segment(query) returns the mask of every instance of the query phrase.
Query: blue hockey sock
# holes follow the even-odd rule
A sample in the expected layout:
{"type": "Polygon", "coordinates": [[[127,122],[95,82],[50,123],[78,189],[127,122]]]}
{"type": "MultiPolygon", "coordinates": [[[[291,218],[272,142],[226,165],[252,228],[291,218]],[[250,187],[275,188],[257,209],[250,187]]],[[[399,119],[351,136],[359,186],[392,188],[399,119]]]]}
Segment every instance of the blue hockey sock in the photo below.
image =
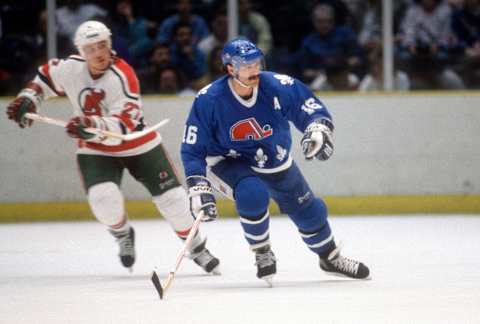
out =
{"type": "Polygon", "coordinates": [[[309,249],[322,257],[329,254],[335,247],[335,244],[331,230],[329,225],[327,221],[320,229],[313,231],[309,232],[301,231],[300,232],[302,239],[306,244],[309,249]]]}
{"type": "Polygon", "coordinates": [[[244,235],[252,250],[266,245],[269,243],[269,218],[270,220],[268,209],[261,217],[254,219],[240,216],[240,221],[244,231],[244,235]]]}

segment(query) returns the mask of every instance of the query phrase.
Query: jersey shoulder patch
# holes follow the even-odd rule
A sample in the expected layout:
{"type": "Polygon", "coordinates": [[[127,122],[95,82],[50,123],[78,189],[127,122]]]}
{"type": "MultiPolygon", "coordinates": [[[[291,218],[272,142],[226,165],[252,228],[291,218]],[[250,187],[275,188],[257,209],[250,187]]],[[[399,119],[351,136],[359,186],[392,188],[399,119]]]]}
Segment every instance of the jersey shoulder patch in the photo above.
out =
{"type": "Polygon", "coordinates": [[[284,74],[272,73],[271,76],[273,78],[273,82],[280,83],[280,85],[286,86],[290,86],[294,84],[295,83],[295,79],[294,78],[289,76],[289,75],[284,74]]]}
{"type": "Polygon", "coordinates": [[[262,76],[260,85],[269,92],[278,94],[283,93],[286,91],[289,92],[292,87],[295,83],[295,79],[287,75],[266,71],[267,72],[262,72],[262,76]]]}

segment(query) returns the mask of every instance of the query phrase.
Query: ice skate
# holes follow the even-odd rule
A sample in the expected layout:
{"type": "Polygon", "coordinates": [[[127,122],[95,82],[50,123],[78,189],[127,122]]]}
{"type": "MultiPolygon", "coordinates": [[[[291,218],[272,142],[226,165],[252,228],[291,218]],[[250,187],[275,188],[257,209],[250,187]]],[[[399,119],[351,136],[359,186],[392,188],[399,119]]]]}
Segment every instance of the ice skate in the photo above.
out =
{"type": "Polygon", "coordinates": [[[340,253],[340,247],[338,247],[332,251],[327,258],[320,258],[320,268],[327,273],[331,275],[336,275],[356,279],[370,279],[369,273],[369,268],[362,263],[342,256],[340,253]]]}
{"type": "Polygon", "coordinates": [[[256,260],[255,264],[257,267],[257,277],[266,281],[269,286],[272,287],[272,281],[273,277],[276,273],[276,260],[275,256],[270,247],[270,245],[267,245],[260,248],[254,249],[255,255],[255,260],[256,260]]]}
{"type": "Polygon", "coordinates": [[[123,266],[129,269],[130,273],[132,271],[132,267],[135,261],[135,234],[134,230],[131,226],[128,230],[119,232],[109,229],[109,232],[115,237],[120,249],[119,250],[119,254],[120,260],[123,266]]]}
{"type": "Polygon", "coordinates": [[[215,275],[220,275],[219,265],[220,263],[219,259],[213,256],[207,248],[206,250],[206,238],[200,244],[194,247],[190,252],[189,257],[207,273],[211,273],[215,275]]]}

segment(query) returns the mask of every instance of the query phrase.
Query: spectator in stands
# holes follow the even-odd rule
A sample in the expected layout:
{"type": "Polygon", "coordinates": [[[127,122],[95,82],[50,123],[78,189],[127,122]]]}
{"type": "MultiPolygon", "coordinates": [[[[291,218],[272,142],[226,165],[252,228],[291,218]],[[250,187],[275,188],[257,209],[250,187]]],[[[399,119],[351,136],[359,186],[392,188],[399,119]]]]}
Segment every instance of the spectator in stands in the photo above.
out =
{"type": "Polygon", "coordinates": [[[188,24],[192,33],[191,39],[194,44],[198,44],[203,39],[209,35],[209,31],[205,20],[200,16],[191,13],[192,8],[190,0],[178,0],[176,8],[177,9],[177,13],[165,19],[161,24],[157,32],[156,41],[160,43],[165,43],[173,41],[174,31],[174,27],[179,23],[188,24]]]}
{"type": "Polygon", "coordinates": [[[239,24],[239,35],[246,37],[258,46],[263,52],[267,60],[273,44],[273,38],[271,34],[269,21],[262,14],[256,11],[252,10],[252,6],[250,0],[238,0],[239,24]]]}
{"type": "Polygon", "coordinates": [[[453,14],[452,25],[454,33],[458,39],[463,55],[458,67],[458,70],[466,84],[468,88],[480,88],[480,0],[465,0],[463,7],[458,8],[453,14]]]}
{"type": "Polygon", "coordinates": [[[175,67],[169,66],[171,67],[166,67],[159,71],[158,78],[157,89],[159,94],[171,95],[186,96],[193,96],[197,93],[195,91],[185,86],[185,82],[184,81],[181,73],[175,67]]]}
{"type": "Polygon", "coordinates": [[[148,59],[147,65],[143,68],[138,70],[137,75],[140,81],[142,88],[142,92],[148,94],[155,93],[158,91],[157,86],[158,75],[160,74],[160,71],[167,67],[172,66],[172,60],[169,45],[165,44],[158,43],[154,47],[151,52],[148,59]]]}
{"type": "Polygon", "coordinates": [[[134,11],[131,0],[121,0],[117,2],[116,11],[113,17],[113,24],[114,34],[119,34],[126,40],[130,57],[132,62],[131,62],[134,67],[140,67],[146,65],[147,55],[151,50],[153,46],[153,41],[148,36],[148,21],[143,17],[137,16],[134,11]]]}
{"type": "Polygon", "coordinates": [[[360,44],[367,54],[374,51],[382,46],[382,0],[368,0],[367,2],[368,6],[362,18],[361,23],[361,27],[358,38],[360,44]]]}
{"type": "Polygon", "coordinates": [[[211,34],[207,37],[200,41],[198,45],[199,49],[204,53],[205,57],[209,57],[211,52],[214,48],[219,46],[222,47],[228,39],[228,22],[227,17],[224,11],[218,11],[215,15],[212,21],[211,26],[211,34]]]}
{"type": "Polygon", "coordinates": [[[348,10],[348,19],[347,24],[358,34],[359,34],[363,24],[363,20],[366,13],[370,6],[370,0],[364,1],[366,0],[343,0],[338,2],[344,3],[348,10]]]}
{"type": "Polygon", "coordinates": [[[404,18],[401,24],[401,39],[400,48],[398,52],[398,58],[408,71],[412,84],[412,89],[433,89],[437,88],[450,89],[460,89],[464,88],[463,80],[447,65],[451,62],[451,57],[449,51],[457,46],[454,36],[451,30],[451,9],[449,5],[444,3],[440,0],[421,0],[412,4],[408,7],[404,18]]]}
{"type": "Polygon", "coordinates": [[[66,0],[64,5],[58,8],[56,11],[57,28],[59,36],[64,36],[71,40],[72,40],[75,32],[78,26],[82,23],[90,19],[95,16],[105,16],[108,14],[105,10],[94,4],[89,3],[85,3],[81,0],[66,0]]]}
{"type": "Polygon", "coordinates": [[[47,10],[44,8],[39,12],[36,27],[32,32],[35,46],[35,52],[30,54],[35,62],[31,66],[38,66],[47,60],[47,10]]]}
{"type": "Polygon", "coordinates": [[[221,54],[222,56],[223,45],[221,45],[213,48],[208,57],[208,63],[207,82],[209,83],[214,81],[220,77],[225,74],[225,72],[223,66],[222,59],[221,54]]]}
{"type": "Polygon", "coordinates": [[[196,44],[193,42],[192,35],[191,24],[180,22],[173,27],[173,42],[170,48],[171,52],[172,60],[173,65],[179,69],[186,77],[189,81],[189,86],[196,90],[198,90],[206,84],[204,79],[206,72],[206,62],[205,57],[196,44]]]}
{"type": "Polygon", "coordinates": [[[354,19],[347,5],[344,1],[340,0],[313,0],[314,4],[313,6],[314,8],[319,5],[324,5],[328,6],[332,8],[334,13],[334,21],[336,26],[348,26],[353,29],[353,21],[354,19]]]}
{"type": "Polygon", "coordinates": [[[334,90],[354,90],[358,84],[358,78],[353,72],[364,66],[364,58],[362,50],[357,41],[357,37],[351,28],[344,26],[336,26],[333,8],[327,5],[319,4],[314,8],[312,16],[314,31],[303,40],[298,57],[302,73],[302,79],[306,82],[311,82],[310,85],[314,90],[330,88],[334,90]],[[328,86],[324,85],[328,82],[328,86]]]}
{"type": "MultiPolygon", "coordinates": [[[[383,61],[382,48],[378,47],[372,50],[368,56],[369,73],[362,79],[359,85],[358,90],[363,92],[372,91],[380,91],[384,89],[383,85],[384,81],[383,74],[383,61]]],[[[404,91],[410,90],[410,81],[408,75],[404,72],[400,70],[394,71],[393,90],[404,91]]]]}
{"type": "Polygon", "coordinates": [[[151,54],[150,62],[155,68],[160,69],[171,65],[172,63],[172,59],[169,45],[165,44],[157,43],[159,44],[156,44],[151,54]]]}

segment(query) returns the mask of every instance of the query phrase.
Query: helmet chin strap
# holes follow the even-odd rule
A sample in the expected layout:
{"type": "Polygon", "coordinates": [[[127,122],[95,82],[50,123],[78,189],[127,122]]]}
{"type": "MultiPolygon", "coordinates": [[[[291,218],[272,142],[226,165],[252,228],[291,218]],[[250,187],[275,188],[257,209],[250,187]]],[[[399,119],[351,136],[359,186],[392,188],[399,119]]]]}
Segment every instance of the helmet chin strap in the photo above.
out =
{"type": "Polygon", "coordinates": [[[250,86],[243,83],[243,82],[238,79],[238,77],[234,76],[233,79],[235,81],[241,86],[244,88],[253,88],[253,86],[250,86]]]}
{"type": "Polygon", "coordinates": [[[238,73],[234,73],[232,76],[233,80],[237,82],[238,84],[244,88],[254,88],[254,86],[251,86],[247,85],[241,81],[238,77],[238,73]]]}

